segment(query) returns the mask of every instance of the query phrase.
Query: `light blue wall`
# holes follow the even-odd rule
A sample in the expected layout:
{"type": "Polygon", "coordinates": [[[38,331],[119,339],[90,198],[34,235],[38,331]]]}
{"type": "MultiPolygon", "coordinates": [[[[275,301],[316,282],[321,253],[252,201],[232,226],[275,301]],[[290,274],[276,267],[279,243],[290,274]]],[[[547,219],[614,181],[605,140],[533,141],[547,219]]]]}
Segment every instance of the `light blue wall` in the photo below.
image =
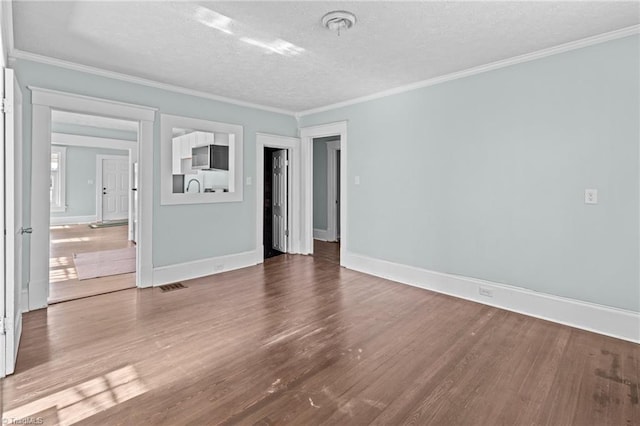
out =
{"type": "Polygon", "coordinates": [[[117,155],[128,156],[128,151],[124,150],[119,150],[96,148],[89,148],[73,146],[66,146],[65,179],[66,184],[65,187],[67,208],[65,212],[52,212],[50,216],[55,217],[84,216],[96,216],[96,155],[117,155]],[[92,183],[88,183],[91,179],[92,183]]]}
{"type": "Polygon", "coordinates": [[[301,127],[348,119],[348,249],[356,253],[431,270],[489,280],[566,297],[640,312],[639,233],[640,43],[637,35],[433,86],[301,118],[301,127]],[[584,189],[598,188],[600,204],[584,205],[584,189]],[[353,185],[355,175],[361,177],[361,186],[353,185]]]}
{"type": "Polygon", "coordinates": [[[338,141],[340,137],[330,136],[329,137],[317,138],[313,140],[313,228],[320,230],[328,230],[328,177],[327,175],[328,159],[327,142],[338,141]]]}
{"type": "Polygon", "coordinates": [[[318,139],[313,142],[313,229],[326,230],[328,226],[327,209],[327,145],[325,141],[318,139]]]}
{"type": "MultiPolygon", "coordinates": [[[[237,124],[244,126],[244,175],[255,177],[256,131],[287,136],[297,136],[297,124],[294,117],[225,103],[208,99],[185,95],[53,66],[18,59],[14,66],[24,94],[24,132],[25,148],[24,175],[26,188],[25,199],[30,201],[31,163],[31,92],[25,87],[29,85],[159,108],[158,112],[237,124]]],[[[245,186],[244,202],[192,205],[160,206],[160,122],[157,114],[154,129],[154,163],[153,266],[162,266],[229,254],[255,250],[255,186],[245,186]]],[[[30,205],[28,201],[25,210],[25,223],[29,223],[30,205]]],[[[25,248],[27,254],[29,249],[28,244],[25,248]]]]}

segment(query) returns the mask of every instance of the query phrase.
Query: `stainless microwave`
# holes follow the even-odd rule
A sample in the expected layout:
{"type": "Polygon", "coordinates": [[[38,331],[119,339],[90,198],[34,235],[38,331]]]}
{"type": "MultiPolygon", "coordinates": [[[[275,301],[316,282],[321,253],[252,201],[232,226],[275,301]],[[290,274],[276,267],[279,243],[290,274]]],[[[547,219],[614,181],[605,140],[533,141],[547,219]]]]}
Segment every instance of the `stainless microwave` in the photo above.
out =
{"type": "Polygon", "coordinates": [[[207,170],[215,169],[216,170],[229,170],[229,147],[221,145],[212,145],[214,144],[196,147],[192,147],[192,169],[207,170]]]}

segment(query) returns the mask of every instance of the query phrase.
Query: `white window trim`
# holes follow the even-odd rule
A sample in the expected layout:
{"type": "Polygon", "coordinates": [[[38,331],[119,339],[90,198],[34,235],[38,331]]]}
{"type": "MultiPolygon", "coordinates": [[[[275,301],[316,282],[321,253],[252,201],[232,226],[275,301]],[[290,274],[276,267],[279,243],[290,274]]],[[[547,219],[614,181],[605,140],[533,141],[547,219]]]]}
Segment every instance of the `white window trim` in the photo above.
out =
{"type": "Polygon", "coordinates": [[[59,164],[58,169],[58,176],[59,196],[60,204],[58,205],[51,204],[50,211],[53,212],[64,212],[67,210],[66,197],[66,152],[67,148],[62,146],[58,146],[52,145],[51,150],[51,154],[57,153],[60,154],[59,164]]]}

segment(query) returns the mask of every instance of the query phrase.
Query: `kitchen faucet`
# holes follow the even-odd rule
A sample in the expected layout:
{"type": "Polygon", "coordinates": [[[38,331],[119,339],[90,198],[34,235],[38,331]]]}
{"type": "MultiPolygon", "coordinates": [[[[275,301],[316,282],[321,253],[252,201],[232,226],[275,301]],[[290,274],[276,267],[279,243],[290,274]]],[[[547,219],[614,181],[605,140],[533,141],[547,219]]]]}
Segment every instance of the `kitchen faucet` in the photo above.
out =
{"type": "Polygon", "coordinates": [[[191,183],[195,181],[198,185],[198,193],[200,193],[200,183],[198,179],[193,178],[189,180],[187,187],[185,192],[189,192],[189,190],[191,183]]]}

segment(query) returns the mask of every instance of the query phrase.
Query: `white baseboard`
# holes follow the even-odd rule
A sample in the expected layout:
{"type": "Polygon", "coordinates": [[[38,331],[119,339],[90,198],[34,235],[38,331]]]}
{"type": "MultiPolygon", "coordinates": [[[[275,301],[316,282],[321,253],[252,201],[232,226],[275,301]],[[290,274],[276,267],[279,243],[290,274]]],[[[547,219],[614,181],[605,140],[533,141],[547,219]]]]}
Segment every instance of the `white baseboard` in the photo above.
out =
{"type": "Polygon", "coordinates": [[[211,258],[154,268],[153,273],[153,285],[157,286],[184,280],[192,279],[224,272],[246,267],[256,265],[258,256],[255,250],[241,253],[211,258]]]}
{"type": "Polygon", "coordinates": [[[67,225],[76,224],[93,223],[97,220],[95,215],[90,215],[86,216],[78,216],[50,217],[50,225],[67,225]]]}
{"type": "Polygon", "coordinates": [[[342,264],[347,268],[410,285],[515,312],[534,317],[617,338],[640,344],[640,313],[615,308],[533,291],[522,288],[466,277],[436,272],[347,252],[342,256],[342,264]],[[490,292],[492,297],[480,295],[480,287],[490,292]]]}
{"type": "Polygon", "coordinates": [[[29,291],[27,288],[23,288],[21,292],[21,301],[20,299],[21,307],[21,311],[24,313],[29,312],[29,291]]]}
{"type": "Polygon", "coordinates": [[[326,241],[328,241],[328,230],[316,229],[314,227],[313,232],[313,238],[317,240],[326,241]]]}

